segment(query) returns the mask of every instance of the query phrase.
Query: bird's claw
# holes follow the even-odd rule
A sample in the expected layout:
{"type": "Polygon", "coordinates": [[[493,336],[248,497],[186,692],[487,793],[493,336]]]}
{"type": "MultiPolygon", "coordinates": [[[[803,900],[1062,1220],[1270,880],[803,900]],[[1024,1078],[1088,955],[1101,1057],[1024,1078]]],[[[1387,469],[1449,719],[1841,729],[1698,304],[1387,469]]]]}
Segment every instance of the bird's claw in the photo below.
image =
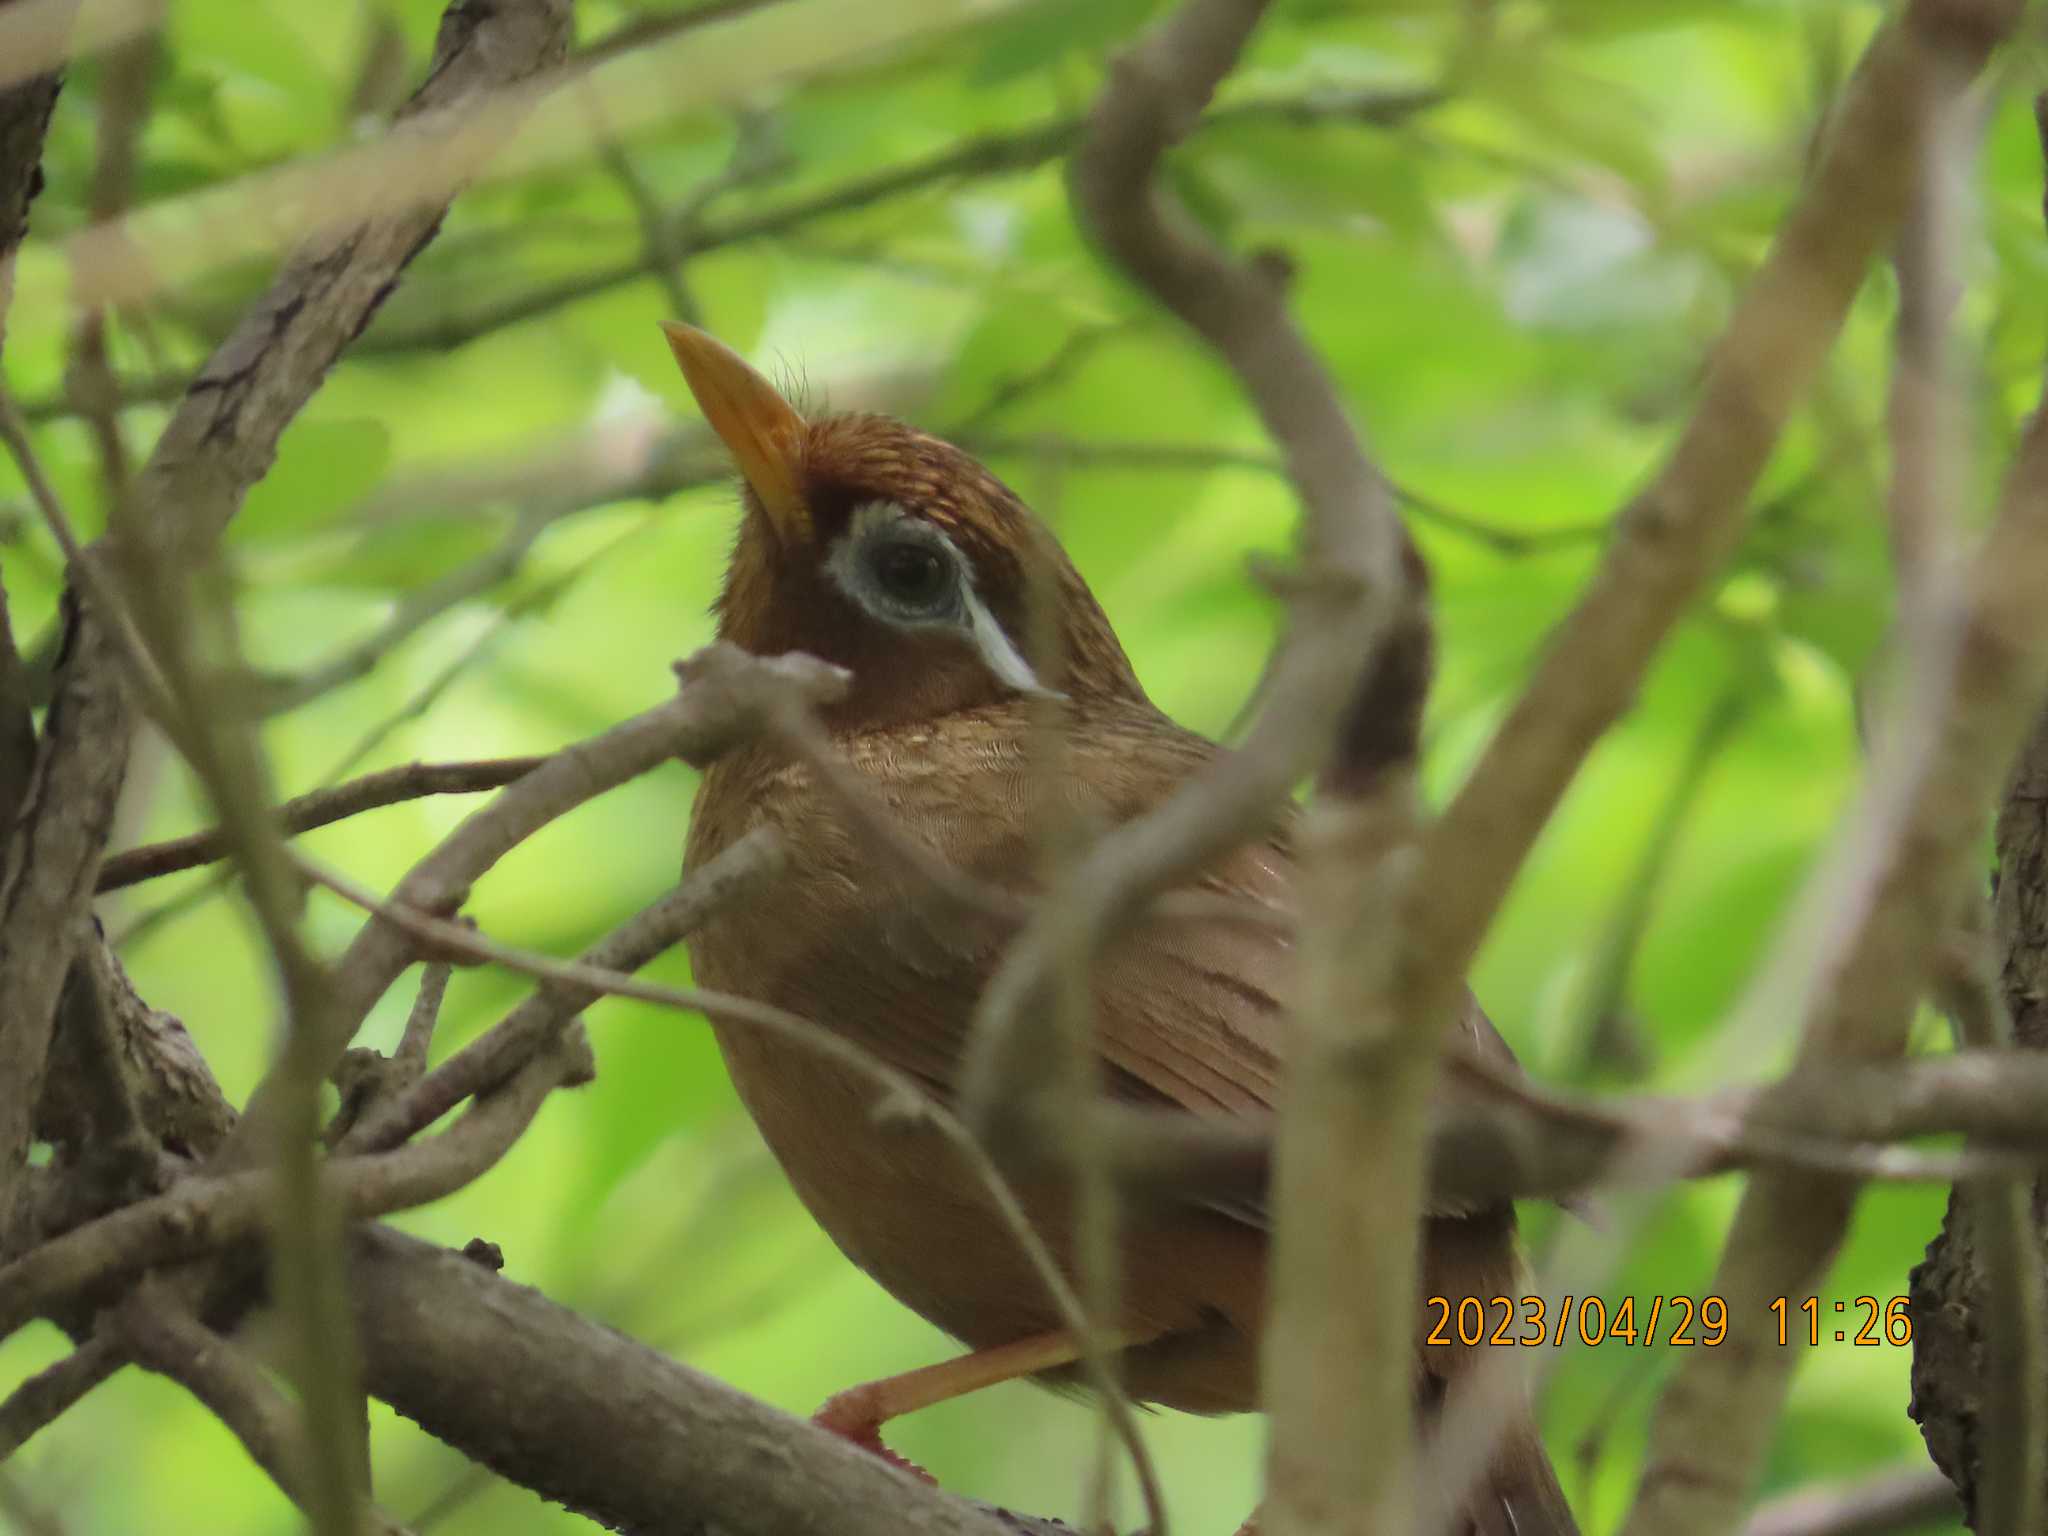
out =
{"type": "Polygon", "coordinates": [[[938,1487],[937,1479],[921,1466],[889,1448],[882,1440],[876,1423],[847,1423],[822,1410],[814,1419],[814,1423],[925,1483],[938,1487]]]}

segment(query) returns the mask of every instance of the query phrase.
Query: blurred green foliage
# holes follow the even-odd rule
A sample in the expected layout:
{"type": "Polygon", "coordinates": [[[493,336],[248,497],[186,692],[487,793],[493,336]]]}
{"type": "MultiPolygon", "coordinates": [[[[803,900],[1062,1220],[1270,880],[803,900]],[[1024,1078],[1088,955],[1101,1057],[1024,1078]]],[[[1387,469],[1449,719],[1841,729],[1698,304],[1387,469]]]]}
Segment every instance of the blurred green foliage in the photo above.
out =
{"type": "MultiPolygon", "coordinates": [[[[1237,249],[1285,252],[1296,310],[1399,485],[1432,568],[1442,656],[1428,739],[1431,794],[1454,786],[1598,556],[1600,528],[1674,436],[1706,347],[1794,189],[1822,113],[1880,8],[1835,0],[1354,5],[1284,0],[1224,94],[1223,107],[1440,89],[1440,101],[1374,125],[1319,111],[1247,110],[1197,134],[1173,159],[1173,186],[1237,249]]],[[[1112,48],[1160,6],[1041,0],[711,107],[686,91],[606,158],[579,148],[465,196],[386,313],[295,426],[231,536],[251,659],[269,674],[299,675],[375,633],[405,599],[506,549],[505,571],[340,686],[266,727],[277,786],[292,794],[359,765],[548,750],[662,697],[670,660],[705,642],[734,499],[724,487],[534,512],[538,465],[573,443],[627,457],[639,434],[691,413],[655,327],[676,290],[646,274],[443,348],[431,336],[552,283],[639,260],[643,200],[724,229],[928,156],[1084,109],[1112,48]]],[[[1680,628],[1630,716],[1597,753],[1530,863],[1476,970],[1478,992],[1535,1073],[1580,1085],[1686,1085],[1766,1075],[1786,1059],[1791,1019],[1730,1047],[1715,1034],[1857,783],[1852,691],[1878,651],[1891,606],[1881,518],[1891,282],[1876,273],[1824,382],[1772,467],[1733,570],[1680,628]]],[[[1225,730],[1255,677],[1276,621],[1245,556],[1287,549],[1295,510],[1233,381],[1076,238],[1055,160],[927,181],[689,259],[678,279],[710,328],[827,400],[885,394],[922,425],[1000,440],[991,462],[1055,522],[1163,706],[1196,728],[1225,730]]],[[[740,1114],[699,1021],[611,1001],[591,1011],[599,1081],[552,1104],[499,1171],[402,1225],[450,1243],[487,1235],[521,1278],[788,1409],[807,1410],[841,1385],[941,1357],[950,1345],[841,1260],[795,1205],[740,1114]]],[[[158,205],[360,137],[353,102],[392,99],[376,70],[417,78],[431,44],[437,0],[314,6],[185,0],[172,13],[137,167],[137,199],[158,205]]],[[[129,1371],[22,1455],[17,1482],[76,1532],[276,1532],[293,1517],[217,1424],[172,1386],[129,1371]]],[[[2005,89],[1987,120],[1961,313],[1974,483],[1988,486],[2038,372],[2048,302],[2037,155],[2021,89],[2005,89]]],[[[475,893],[474,917],[506,940],[567,954],[657,895],[674,879],[693,780],[676,766],[591,806],[522,848],[475,893]]],[[[274,992],[244,909],[197,874],[102,903],[144,995],[183,1017],[233,1096],[245,1092],[273,1049],[274,992]]],[[[9,383],[40,415],[35,444],[81,525],[102,517],[93,437],[60,403],[70,327],[62,240],[83,225],[102,65],[85,61],[61,100],[8,340],[9,383]]],[[[1085,1407],[1016,1386],[905,1421],[896,1443],[964,1493],[1052,1514],[1075,1508],[1094,1424],[1085,1407]]],[[[1903,1350],[1827,1344],[1807,1351],[1770,1473],[1773,1488],[1918,1459],[1903,1350]]],[[[1624,1508],[1669,1348],[1546,1351],[1545,1426],[1590,1532],[1624,1508]]],[[[570,1530],[579,1521],[487,1479],[380,1409],[374,1425],[380,1501],[422,1531],[570,1530]]],[[[1261,1426],[1158,1415],[1147,1427],[1185,1531],[1227,1532],[1254,1497],[1261,1426]]],[[[228,264],[116,320],[112,354],[124,375],[187,372],[268,273],[228,264]]],[[[1737,1190],[1724,1179],[1661,1201],[1604,1295],[1700,1294],[1737,1190]]],[[[1943,1190],[1898,1187],[1870,1195],[1825,1297],[1894,1296],[1940,1218],[1943,1190]]],[[[389,809],[305,839],[314,855],[387,886],[465,810],[438,800],[389,809]]],[[[60,562],[9,469],[0,469],[6,587],[24,646],[51,632],[60,562]]],[[[150,741],[138,753],[122,840],[170,835],[207,819],[182,769],[150,741]]],[[[813,0],[763,7],[724,28],[768,68],[791,40],[854,14],[813,0]]],[[[485,1028],[521,989],[487,970],[457,976],[439,1048],[485,1028]]],[[[585,0],[582,41],[677,12],[652,0],[585,0]]],[[[41,1326],[0,1347],[0,1383],[54,1359],[63,1341],[41,1326]]],[[[315,897],[312,933],[338,949],[357,918],[315,897]]],[[[1534,1247],[1586,1234],[1548,1209],[1529,1211],[1534,1247]]],[[[368,1038],[393,1040],[409,998],[391,996],[368,1038]]],[[[146,404],[124,418],[139,449],[163,418],[146,404]]],[[[2006,61],[2007,86],[2038,84],[2039,58],[2006,61]]]]}

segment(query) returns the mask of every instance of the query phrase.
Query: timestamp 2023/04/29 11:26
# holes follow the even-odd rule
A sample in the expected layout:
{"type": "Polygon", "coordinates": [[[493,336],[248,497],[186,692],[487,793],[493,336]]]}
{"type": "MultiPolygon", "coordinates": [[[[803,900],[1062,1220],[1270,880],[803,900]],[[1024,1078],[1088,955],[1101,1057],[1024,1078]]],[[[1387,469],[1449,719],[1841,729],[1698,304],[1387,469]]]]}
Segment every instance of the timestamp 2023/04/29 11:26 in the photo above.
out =
{"type": "MultiPolygon", "coordinates": [[[[1432,1318],[1423,1343],[1435,1347],[1493,1345],[1560,1348],[1570,1339],[1585,1344],[1716,1346],[1728,1338],[1729,1324],[1727,1304],[1721,1296],[1625,1296],[1611,1302],[1598,1296],[1451,1298],[1439,1295],[1424,1298],[1432,1318]]],[[[1780,1348],[1803,1344],[1816,1347],[1828,1341],[1859,1346],[1907,1346],[1913,1338],[1913,1325],[1908,1297],[1861,1295],[1843,1300],[1779,1297],[1768,1303],[1768,1323],[1780,1348]]]]}

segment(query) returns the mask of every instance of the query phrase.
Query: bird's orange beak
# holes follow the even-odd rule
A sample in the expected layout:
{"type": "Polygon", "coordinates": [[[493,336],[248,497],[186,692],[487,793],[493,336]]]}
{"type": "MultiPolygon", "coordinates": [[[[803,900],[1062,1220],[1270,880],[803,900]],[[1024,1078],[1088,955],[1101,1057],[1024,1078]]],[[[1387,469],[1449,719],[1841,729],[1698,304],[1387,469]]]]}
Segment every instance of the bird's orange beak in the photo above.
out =
{"type": "Polygon", "coordinates": [[[787,546],[809,538],[812,526],[801,475],[807,424],[766,379],[730,349],[699,328],[667,320],[661,325],[677,362],[705,418],[730,451],[742,475],[760,501],[778,538],[787,546]]]}

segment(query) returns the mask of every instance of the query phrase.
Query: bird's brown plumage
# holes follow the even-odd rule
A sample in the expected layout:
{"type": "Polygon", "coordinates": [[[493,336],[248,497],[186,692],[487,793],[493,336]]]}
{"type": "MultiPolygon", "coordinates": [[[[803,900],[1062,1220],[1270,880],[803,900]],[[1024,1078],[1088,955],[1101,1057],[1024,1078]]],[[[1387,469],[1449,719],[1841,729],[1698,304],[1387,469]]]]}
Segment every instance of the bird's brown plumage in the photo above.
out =
{"type": "MultiPolygon", "coordinates": [[[[827,717],[833,744],[859,780],[912,834],[977,879],[1018,892],[1033,888],[1040,826],[1032,702],[996,675],[966,629],[892,627],[867,612],[824,562],[862,507],[882,503],[943,533],[971,570],[973,594],[1022,650],[1032,561],[1045,561],[1061,672],[1042,681],[1067,697],[1060,796],[1081,825],[1111,826],[1150,810],[1224,750],[1177,726],[1151,705],[1089,588],[1017,497],[959,449],[882,417],[840,416],[804,426],[794,477],[803,506],[775,509],[751,488],[718,611],[720,636],[762,654],[804,649],[851,669],[852,691],[827,717]]],[[[718,916],[692,940],[693,965],[704,983],[785,1007],[853,1040],[950,1102],[974,1004],[1016,928],[992,913],[969,914],[872,849],[804,762],[764,741],[721,758],[706,774],[691,824],[686,863],[696,868],[757,825],[775,826],[788,849],[788,874],[771,903],[718,916]]],[[[805,1205],[846,1254],[900,1300],[973,1348],[990,1348],[1058,1329],[1060,1319],[973,1175],[929,1128],[876,1121],[873,1084],[773,1036],[715,1024],[736,1087],[805,1205]]],[[[1107,947],[1091,976],[1095,1034],[1109,1091],[1127,1100],[1210,1116],[1264,1116],[1274,1107],[1287,1046],[1287,996],[1295,963],[1284,927],[1219,917],[1145,922],[1107,947]]],[[[1135,1398],[1203,1413],[1257,1407],[1257,1342],[1265,1300],[1266,1210],[1255,1198],[1170,1203],[1134,1213],[1123,1234],[1123,1293],[1126,1379],[1135,1398]]],[[[1424,1287],[1431,1295],[1514,1295],[1518,1285],[1511,1208],[1433,1217],[1423,1238],[1424,1287]]],[[[1466,1516],[1467,1530],[1536,1536],[1573,1529],[1532,1426],[1518,1419],[1466,1516]]],[[[1284,912],[1293,904],[1294,862],[1283,823],[1201,872],[1199,888],[1284,912]]],[[[1019,1189],[1033,1220],[1062,1261],[1071,1261],[1065,1189],[1049,1177],[1019,1189]]],[[[1469,1352],[1417,1348],[1418,1403],[1438,1406],[1469,1352]]],[[[1463,1048],[1504,1057],[1507,1049],[1474,1004],[1463,1048]]]]}

